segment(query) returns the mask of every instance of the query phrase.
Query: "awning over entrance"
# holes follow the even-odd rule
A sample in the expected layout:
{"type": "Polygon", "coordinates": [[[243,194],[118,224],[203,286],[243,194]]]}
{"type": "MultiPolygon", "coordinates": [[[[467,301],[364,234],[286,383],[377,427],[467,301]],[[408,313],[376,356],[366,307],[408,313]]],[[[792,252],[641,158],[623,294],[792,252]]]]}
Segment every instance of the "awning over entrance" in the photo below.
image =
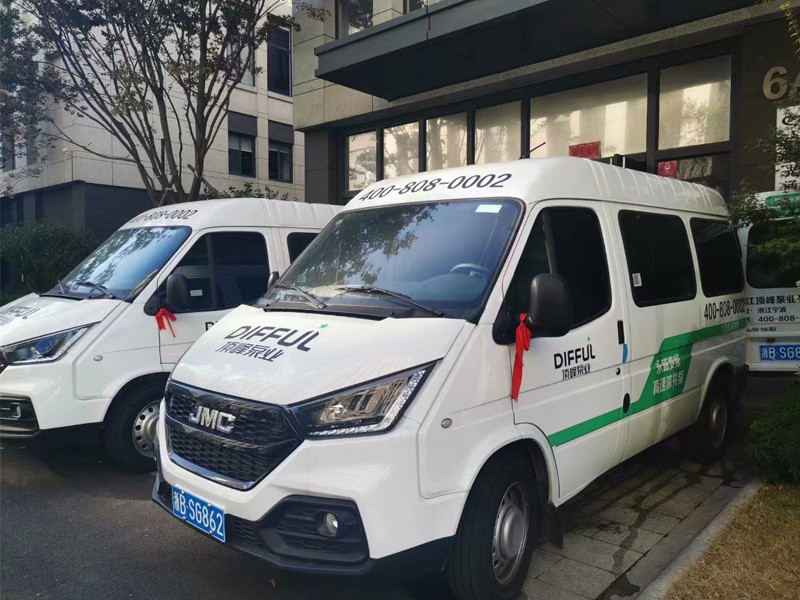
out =
{"type": "Polygon", "coordinates": [[[316,77],[391,100],[592,48],[753,5],[755,0],[444,0],[314,49],[319,59],[316,77]]]}

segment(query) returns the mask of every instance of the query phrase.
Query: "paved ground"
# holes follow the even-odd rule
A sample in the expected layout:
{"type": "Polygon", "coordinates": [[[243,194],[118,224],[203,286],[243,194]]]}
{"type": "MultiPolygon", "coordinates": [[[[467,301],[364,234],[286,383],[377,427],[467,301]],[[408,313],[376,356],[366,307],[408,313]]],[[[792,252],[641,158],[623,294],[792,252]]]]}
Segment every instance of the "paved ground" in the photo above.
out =
{"type": "MultiPolygon", "coordinates": [[[[45,599],[131,598],[260,599],[445,600],[449,597],[442,585],[432,579],[407,586],[360,584],[342,580],[292,576],[276,572],[258,561],[229,550],[177,522],[149,500],[153,476],[120,474],[96,448],[38,448],[4,444],[0,453],[0,594],[4,600],[45,599]]],[[[553,600],[634,598],[719,511],[746,481],[737,450],[718,464],[704,467],[684,462],[674,443],[668,441],[622,464],[594,484],[561,511],[568,532],[562,550],[544,544],[537,549],[525,588],[526,597],[553,600]]],[[[751,396],[768,398],[787,383],[758,379],[751,386],[751,396]]],[[[759,411],[765,402],[754,402],[751,410],[759,411]]]]}

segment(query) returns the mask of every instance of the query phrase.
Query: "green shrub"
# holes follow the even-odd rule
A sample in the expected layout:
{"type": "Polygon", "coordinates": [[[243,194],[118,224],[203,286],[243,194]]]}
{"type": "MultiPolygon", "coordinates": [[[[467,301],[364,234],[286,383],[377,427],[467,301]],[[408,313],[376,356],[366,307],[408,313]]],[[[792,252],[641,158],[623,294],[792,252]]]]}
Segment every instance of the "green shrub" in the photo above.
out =
{"type": "Polygon", "coordinates": [[[768,482],[800,483],[800,387],[796,386],[788,392],[761,418],[754,422],[748,434],[747,453],[749,463],[756,473],[768,482]]]}
{"type": "Polygon", "coordinates": [[[0,281],[0,303],[5,303],[31,292],[41,293],[53,287],[57,281],[65,276],[98,245],[91,234],[78,231],[59,222],[42,220],[29,222],[16,226],[6,226],[0,230],[0,256],[3,272],[0,281]]]}

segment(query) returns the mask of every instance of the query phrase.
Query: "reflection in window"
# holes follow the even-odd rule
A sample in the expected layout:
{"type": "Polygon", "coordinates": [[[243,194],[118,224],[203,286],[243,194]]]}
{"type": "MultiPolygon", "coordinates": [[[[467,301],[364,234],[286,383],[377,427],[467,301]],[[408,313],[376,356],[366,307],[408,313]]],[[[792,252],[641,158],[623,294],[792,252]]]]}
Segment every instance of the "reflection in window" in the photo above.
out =
{"type": "Polygon", "coordinates": [[[343,37],[361,31],[373,25],[373,0],[337,0],[338,36],[343,37]]]}
{"type": "Polygon", "coordinates": [[[520,102],[514,102],[477,110],[475,114],[475,163],[480,164],[516,160],[520,158],[521,144],[520,102]]]}
{"type": "Polygon", "coordinates": [[[467,165],[467,118],[465,113],[461,113],[427,120],[426,125],[426,144],[427,166],[428,170],[447,168],[467,165]]]}
{"type": "Polygon", "coordinates": [[[729,167],[729,158],[727,154],[709,156],[701,156],[675,160],[666,160],[658,163],[657,172],[662,176],[700,184],[714,189],[724,197],[728,199],[729,167]]]}
{"type": "Polygon", "coordinates": [[[729,139],[731,70],[730,55],[665,69],[661,73],[659,140],[659,148],[663,149],[726,141],[729,139]]]}
{"type": "Polygon", "coordinates": [[[289,31],[280,29],[271,32],[268,39],[268,67],[267,71],[268,81],[268,90],[282,95],[291,96],[291,66],[292,62],[291,55],[291,36],[289,31]]]}
{"type": "Polygon", "coordinates": [[[392,177],[419,172],[419,126],[418,121],[393,127],[384,128],[384,177],[392,177]]]}
{"type": "Polygon", "coordinates": [[[377,159],[377,141],[376,132],[372,131],[360,134],[348,136],[348,190],[361,190],[376,181],[377,159]]]}
{"type": "Polygon", "coordinates": [[[531,157],[580,156],[591,158],[611,157],[615,154],[631,154],[644,152],[646,148],[647,76],[643,74],[618,80],[606,82],[531,99],[530,143],[531,157]]]}

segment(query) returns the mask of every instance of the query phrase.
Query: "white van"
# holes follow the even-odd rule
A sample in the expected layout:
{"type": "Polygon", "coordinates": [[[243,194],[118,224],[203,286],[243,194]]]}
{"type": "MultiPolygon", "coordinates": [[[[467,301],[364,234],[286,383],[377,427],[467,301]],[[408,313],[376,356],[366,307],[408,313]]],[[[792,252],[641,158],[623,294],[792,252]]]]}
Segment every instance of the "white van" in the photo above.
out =
{"type": "Polygon", "coordinates": [[[111,457],[128,468],[152,470],[154,428],[168,375],[179,358],[196,339],[235,306],[256,300],[266,292],[270,273],[284,270],[337,212],[337,207],[253,198],[206,201],[145,211],[125,224],[51,290],[42,294],[31,294],[0,307],[0,436],[25,439],[48,431],[79,426],[102,427],[106,447],[111,457]]]}
{"type": "MultiPolygon", "coordinates": [[[[747,281],[748,327],[746,358],[751,372],[787,372],[792,373],[800,371],[800,269],[787,268],[785,263],[780,257],[773,254],[759,254],[754,248],[769,241],[797,235],[797,225],[791,223],[789,218],[776,218],[773,222],[739,229],[739,236],[747,281]]],[[[795,202],[800,201],[800,193],[767,192],[759,195],[759,199],[768,206],[776,206],[777,199],[786,198],[795,202]]]]}
{"type": "Polygon", "coordinates": [[[257,305],[235,309],[194,344],[170,375],[158,428],[158,474],[152,497],[167,511],[227,545],[293,571],[361,575],[445,570],[457,599],[513,598],[522,586],[535,541],[546,531],[559,544],[558,507],[615,464],[678,432],[693,458],[718,457],[729,435],[728,416],[743,379],[746,312],[739,254],[722,197],[708,188],[575,158],[552,158],[435,171],[381,181],[360,192],[326,228],[257,305]]]}

